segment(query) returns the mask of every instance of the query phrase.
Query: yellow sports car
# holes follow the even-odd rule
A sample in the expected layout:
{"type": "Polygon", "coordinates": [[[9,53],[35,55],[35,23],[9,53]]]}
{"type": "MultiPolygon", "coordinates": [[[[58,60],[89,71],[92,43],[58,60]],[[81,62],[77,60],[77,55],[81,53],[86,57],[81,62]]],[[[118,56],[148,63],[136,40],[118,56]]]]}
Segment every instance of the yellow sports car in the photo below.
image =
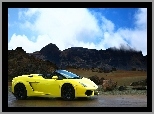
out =
{"type": "Polygon", "coordinates": [[[88,97],[100,94],[96,91],[98,87],[94,82],[87,78],[79,76],[71,72],[64,70],[56,70],[50,74],[45,74],[47,75],[41,74],[36,74],[24,75],[13,78],[12,83],[12,92],[16,98],[17,99],[22,100],[20,99],[25,99],[28,97],[34,96],[43,97],[60,97],[64,99],[65,100],[72,100],[78,97],[88,97]]]}

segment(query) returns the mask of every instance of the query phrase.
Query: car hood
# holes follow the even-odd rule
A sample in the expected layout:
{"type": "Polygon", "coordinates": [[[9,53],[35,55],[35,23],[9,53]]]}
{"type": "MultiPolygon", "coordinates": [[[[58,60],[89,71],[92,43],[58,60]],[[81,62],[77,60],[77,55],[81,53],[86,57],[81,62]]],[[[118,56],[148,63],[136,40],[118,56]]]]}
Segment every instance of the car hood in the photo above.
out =
{"type": "Polygon", "coordinates": [[[76,82],[85,84],[87,87],[91,87],[98,88],[98,87],[94,82],[87,78],[84,78],[80,79],[74,79],[75,82],[76,80],[76,82]]]}

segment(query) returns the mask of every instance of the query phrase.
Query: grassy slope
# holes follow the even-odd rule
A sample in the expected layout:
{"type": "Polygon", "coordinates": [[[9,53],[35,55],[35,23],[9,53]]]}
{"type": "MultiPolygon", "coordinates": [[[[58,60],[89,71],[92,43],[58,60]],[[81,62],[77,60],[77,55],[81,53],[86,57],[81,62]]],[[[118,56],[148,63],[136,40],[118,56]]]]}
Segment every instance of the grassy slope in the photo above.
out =
{"type": "Polygon", "coordinates": [[[140,72],[142,71],[122,71],[118,70],[120,71],[115,71],[108,73],[103,73],[93,72],[89,70],[89,71],[80,70],[72,69],[68,69],[68,70],[81,76],[88,77],[95,75],[97,75],[99,78],[104,77],[106,79],[112,79],[113,81],[117,81],[118,85],[118,86],[123,85],[129,86],[130,84],[131,83],[137,81],[143,80],[147,78],[147,73],[144,71],[140,72]]]}

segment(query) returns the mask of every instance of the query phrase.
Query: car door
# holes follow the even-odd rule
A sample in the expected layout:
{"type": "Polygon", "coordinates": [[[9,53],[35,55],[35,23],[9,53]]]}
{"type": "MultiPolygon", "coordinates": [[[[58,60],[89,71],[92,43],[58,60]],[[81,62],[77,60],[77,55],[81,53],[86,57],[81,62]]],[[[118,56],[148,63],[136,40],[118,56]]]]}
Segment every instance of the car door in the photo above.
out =
{"type": "Polygon", "coordinates": [[[40,78],[35,80],[38,80],[35,82],[36,81],[32,81],[36,83],[33,83],[34,90],[39,92],[43,92],[45,94],[55,96],[60,96],[61,94],[60,95],[61,91],[60,92],[61,88],[60,86],[62,82],[62,80],[48,79],[42,78],[41,80],[40,78]]]}
{"type": "Polygon", "coordinates": [[[60,89],[61,91],[60,87],[61,88],[60,84],[61,86],[61,80],[49,79],[45,79],[46,81],[45,85],[44,83],[45,90],[44,90],[46,94],[49,94],[53,96],[58,96],[62,95],[59,93],[61,93],[60,89]]]}
{"type": "Polygon", "coordinates": [[[41,92],[48,95],[56,96],[58,96],[56,97],[61,96],[61,86],[63,82],[63,77],[62,77],[58,74],[53,74],[53,76],[58,76],[58,79],[57,80],[53,79],[52,80],[52,76],[47,78],[44,78],[40,77],[31,79],[30,84],[31,82],[31,86],[33,89],[33,91],[41,92]]]}
{"type": "Polygon", "coordinates": [[[50,94],[54,96],[60,97],[61,95],[61,86],[63,83],[64,82],[63,79],[67,79],[60,74],[55,72],[55,73],[52,74],[51,79],[44,79],[46,80],[45,87],[46,85],[45,89],[46,88],[45,92],[50,94]],[[59,78],[57,79],[52,79],[52,76],[56,76],[59,78]]]}

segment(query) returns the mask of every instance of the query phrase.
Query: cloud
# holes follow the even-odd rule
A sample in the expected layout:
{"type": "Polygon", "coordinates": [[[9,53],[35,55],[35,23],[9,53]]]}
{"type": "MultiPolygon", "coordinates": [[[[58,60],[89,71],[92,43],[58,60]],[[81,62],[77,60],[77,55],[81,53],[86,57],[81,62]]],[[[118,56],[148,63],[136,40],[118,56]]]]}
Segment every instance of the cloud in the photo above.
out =
{"type": "Polygon", "coordinates": [[[135,23],[138,29],[147,29],[147,8],[141,8],[136,12],[135,19],[136,19],[135,23]]]}
{"type": "Polygon", "coordinates": [[[102,15],[99,14],[99,17],[91,13],[88,9],[80,8],[72,8],[74,9],[67,8],[61,9],[63,8],[54,8],[46,9],[48,8],[40,9],[42,8],[37,8],[35,9],[30,9],[22,11],[19,12],[20,18],[24,20],[24,22],[19,24],[22,30],[24,30],[28,28],[31,32],[33,32],[37,34],[36,36],[31,36],[31,38],[27,38],[26,34],[24,35],[15,35],[17,34],[12,35],[11,39],[9,43],[9,49],[14,49],[18,46],[22,46],[24,50],[25,50],[29,53],[36,51],[38,51],[43,47],[50,43],[54,43],[58,46],[60,50],[63,50],[72,47],[80,47],[100,49],[104,49],[115,46],[119,48],[122,44],[127,45],[129,41],[131,47],[134,47],[139,50],[142,50],[144,55],[146,55],[146,51],[147,47],[146,45],[147,40],[146,29],[147,19],[145,18],[147,14],[147,10],[145,9],[139,9],[136,13],[134,17],[135,19],[135,23],[136,27],[133,29],[123,28],[119,28],[116,32],[115,28],[115,24],[110,20],[109,20],[102,15]],[[100,25],[99,20],[101,20],[101,24],[100,25]],[[35,37],[35,42],[34,40],[35,37]]]}
{"type": "Polygon", "coordinates": [[[108,31],[110,33],[114,31],[114,23],[113,23],[109,20],[108,20],[104,17],[102,17],[102,27],[103,31],[108,31]]]}
{"type": "Polygon", "coordinates": [[[129,43],[130,41],[130,46],[136,48],[136,50],[141,50],[144,55],[148,54],[147,53],[147,9],[145,8],[141,9],[139,9],[136,13],[136,15],[134,16],[136,20],[135,22],[136,26],[135,29],[119,29],[118,33],[122,36],[122,38],[128,41],[129,43]]]}
{"type": "MultiPolygon", "coordinates": [[[[12,49],[16,49],[16,47],[21,47],[28,53],[36,51],[36,49],[39,50],[47,44],[49,43],[47,42],[51,40],[50,39],[48,35],[40,35],[37,37],[37,41],[35,42],[32,41],[27,38],[27,36],[23,35],[19,35],[13,34],[10,41],[8,46],[10,46],[7,48],[12,49]]],[[[34,38],[34,37],[35,36],[31,37],[34,38]]]]}
{"type": "Polygon", "coordinates": [[[17,25],[19,25],[21,29],[27,29],[25,28],[33,30],[34,28],[35,27],[31,24],[32,23],[26,20],[24,23],[20,23],[17,25]]]}
{"type": "Polygon", "coordinates": [[[129,46],[134,49],[138,51],[142,51],[143,55],[146,55],[147,53],[147,17],[147,9],[139,9],[134,16],[135,20],[135,22],[134,22],[136,26],[132,29],[128,28],[120,28],[116,31],[114,31],[114,22],[113,24],[110,20],[104,19],[103,22],[103,27],[102,27],[105,32],[104,33],[104,39],[102,39],[98,46],[98,47],[105,46],[105,48],[114,47],[118,47],[116,48],[120,49],[121,45],[125,45],[126,50],[127,49],[130,49],[129,46]]]}
{"type": "Polygon", "coordinates": [[[30,17],[34,15],[39,9],[40,8],[32,8],[28,9],[28,10],[24,12],[24,14],[26,17],[30,17]]]}
{"type": "MultiPolygon", "coordinates": [[[[44,46],[51,42],[51,43],[55,43],[61,50],[64,50],[66,48],[70,48],[67,46],[83,46],[92,47],[94,44],[91,43],[96,40],[94,39],[98,37],[99,37],[101,32],[98,25],[97,24],[97,19],[93,16],[90,13],[87,9],[74,9],[76,8],[70,9],[57,9],[52,8],[54,9],[38,9],[32,10],[30,9],[26,12],[21,13],[25,15],[25,17],[31,17],[33,16],[35,12],[39,12],[39,16],[38,17],[34,22],[34,23],[31,22],[26,20],[23,25],[23,22],[20,26],[22,29],[27,28],[31,30],[32,32],[36,32],[41,35],[49,35],[50,40],[44,46]]],[[[44,38],[42,38],[42,41],[47,40],[44,38]]],[[[37,41],[36,43],[39,45],[37,41]]]]}

